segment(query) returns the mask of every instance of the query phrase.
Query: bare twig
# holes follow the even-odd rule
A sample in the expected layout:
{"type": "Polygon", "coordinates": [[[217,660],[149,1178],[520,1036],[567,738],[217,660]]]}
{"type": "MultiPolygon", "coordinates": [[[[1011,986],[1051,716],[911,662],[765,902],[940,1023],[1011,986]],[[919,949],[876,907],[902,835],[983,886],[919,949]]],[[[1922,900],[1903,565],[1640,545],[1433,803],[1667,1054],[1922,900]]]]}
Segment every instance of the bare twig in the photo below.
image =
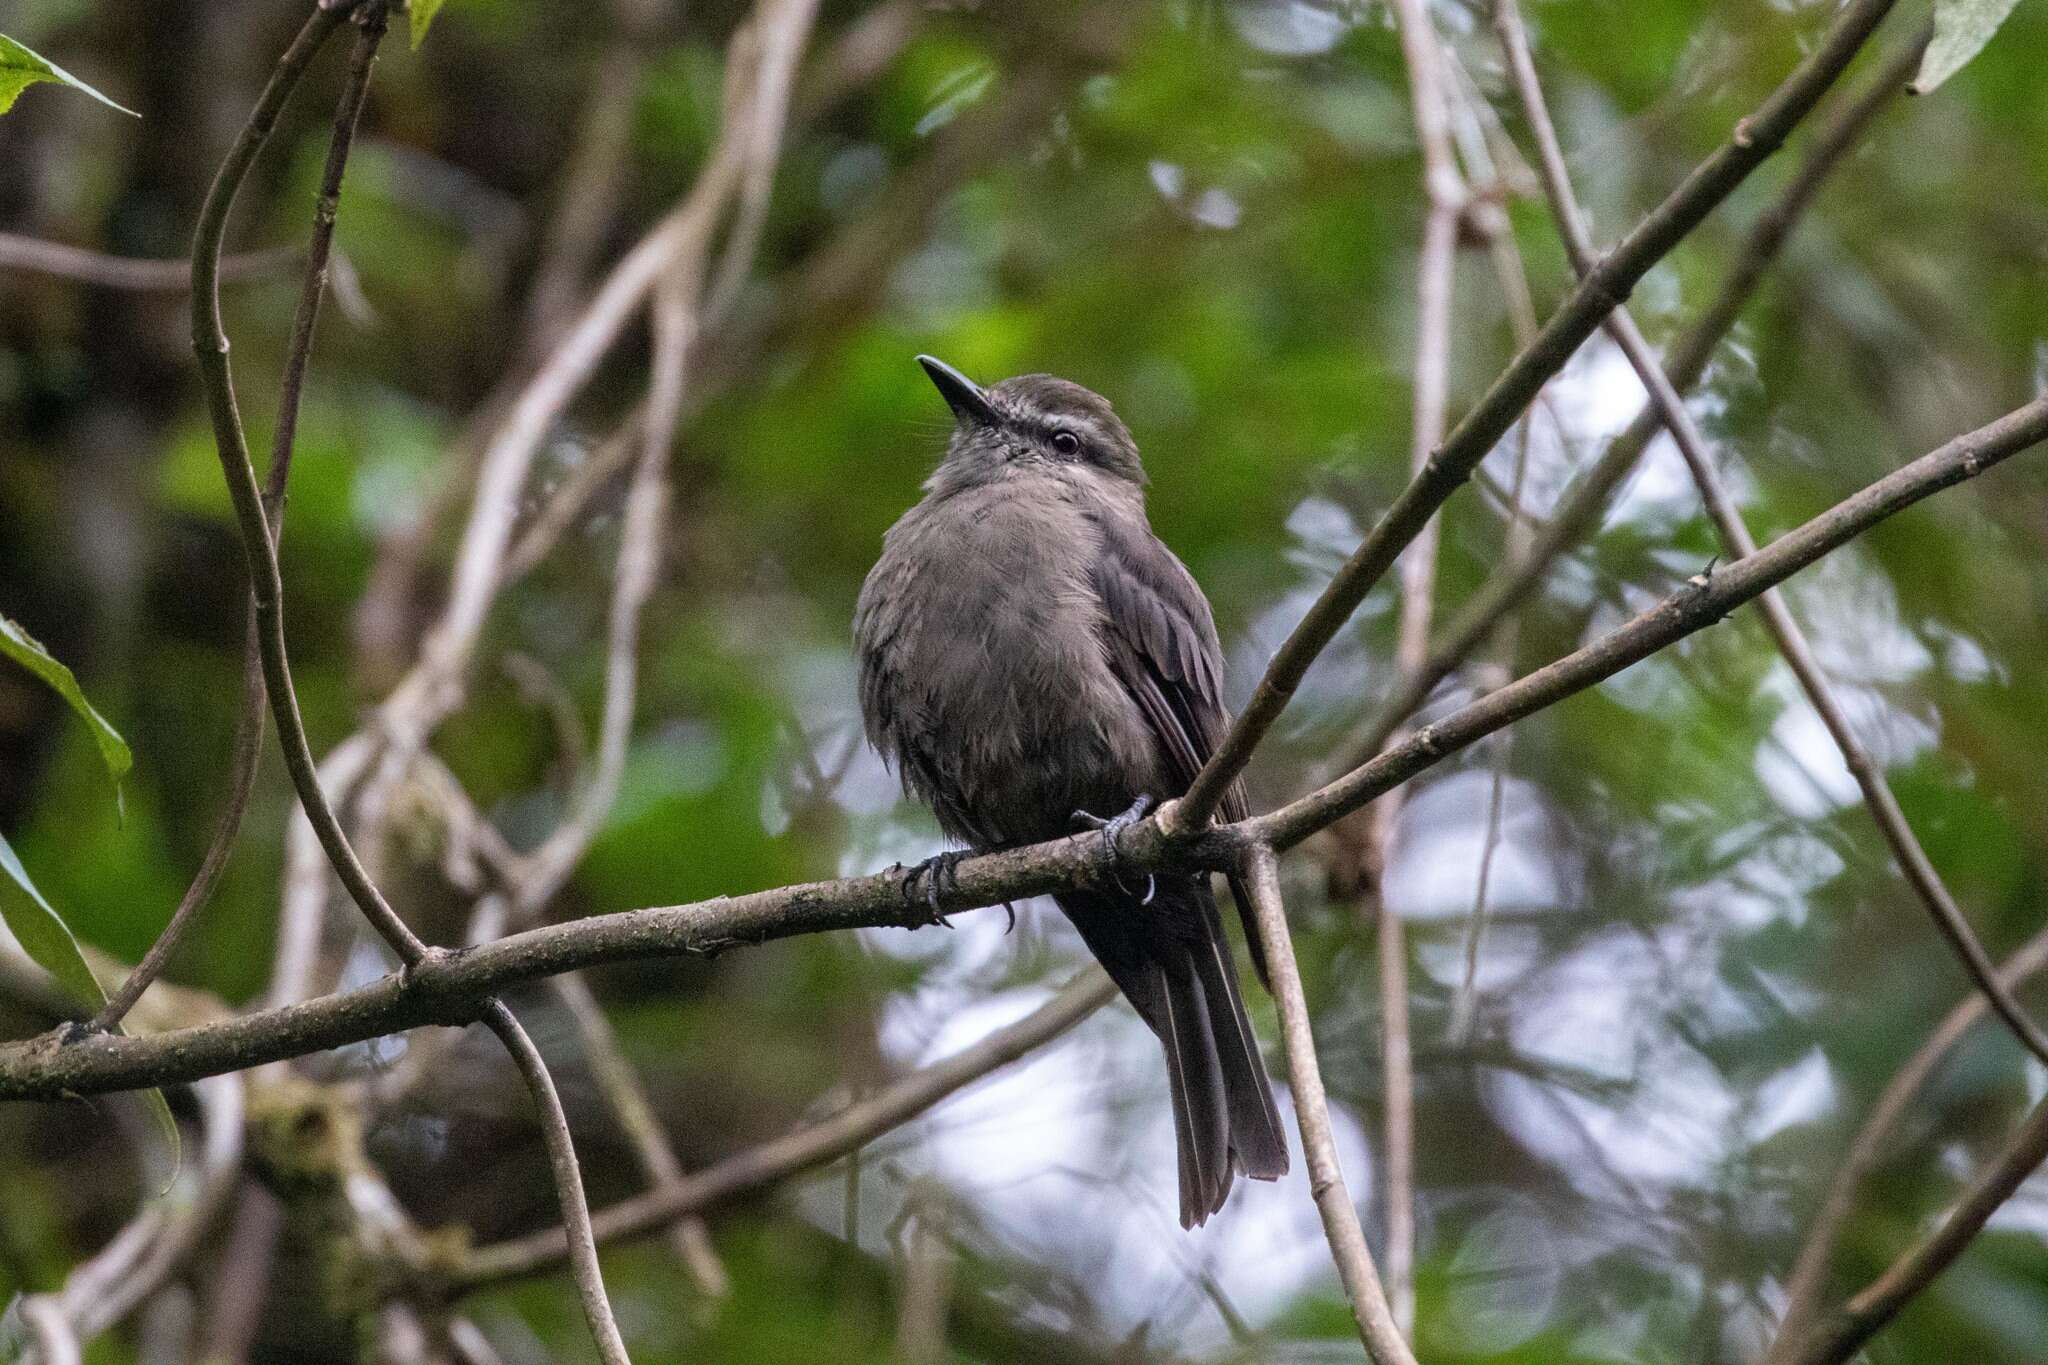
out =
{"type": "MultiPolygon", "coordinates": [[[[645,1234],[741,1192],[828,1164],[912,1120],[952,1094],[1055,1039],[1115,997],[1117,991],[1103,972],[1090,968],[1033,1013],[952,1056],[911,1073],[820,1121],[597,1213],[593,1224],[602,1242],[645,1234]]],[[[528,1274],[560,1261],[565,1249],[560,1229],[483,1248],[471,1254],[456,1284],[468,1290],[528,1274]]]]}
{"type": "Polygon", "coordinates": [[[1362,1341],[1375,1365],[1414,1365],[1414,1358],[1389,1305],[1339,1164],[1302,984],[1281,897],[1275,852],[1266,845],[1254,845],[1248,852],[1245,868],[1279,1013],[1290,1088],[1314,1199],[1362,1341]]]}
{"type": "Polygon", "coordinates": [[[1841,10],[1818,46],[1755,111],[1737,123],[1728,142],[1708,158],[1590,272],[1544,328],[1536,343],[1522,351],[1398,496],[1277,651],[1251,699],[1181,801],[1169,804],[1160,815],[1175,831],[1199,830],[1209,823],[1223,794],[1238,776],[1310,667],[1392,562],[1507,431],[1544,385],[1652,266],[1686,236],[1781,144],[1849,64],[1895,0],[1853,0],[1841,10]]]}
{"type": "MultiPolygon", "coordinates": [[[[261,498],[268,535],[274,550],[282,535],[284,503],[305,376],[328,271],[342,179],[367,94],[370,62],[374,59],[375,43],[360,46],[334,120],[305,261],[303,282],[285,362],[268,469],[261,498]]],[[[236,842],[254,784],[262,747],[265,692],[256,606],[252,598],[246,612],[242,702],[238,715],[227,799],[198,872],[162,932],[119,989],[88,1026],[106,1030],[115,1027],[168,962],[179,941],[211,897],[236,842]]]]}
{"type": "MultiPolygon", "coordinates": [[[[234,195],[274,126],[277,113],[345,7],[318,7],[279,65],[207,194],[193,248],[193,338],[212,417],[218,453],[235,507],[251,578],[265,683],[300,804],[336,872],[358,906],[408,969],[437,958],[396,914],[364,869],[324,794],[296,704],[283,627],[281,574],[271,512],[258,489],[236,402],[217,288],[220,243],[234,195]]],[[[593,1337],[608,1365],[628,1365],[628,1357],[611,1316],[589,1232],[589,1215],[564,1115],[543,1061],[509,1010],[493,997],[482,1002],[481,1017],[509,1050],[536,1102],[570,1239],[578,1286],[593,1337]]],[[[340,107],[316,221],[315,246],[287,367],[274,466],[282,488],[310,340],[324,283],[325,257],[353,129],[362,109],[389,15],[383,0],[368,0],[351,15],[359,30],[340,107]]]]}
{"type": "MultiPolygon", "coordinates": [[[[1487,105],[1450,48],[1445,57],[1458,77],[1449,87],[1455,94],[1453,128],[1475,192],[1464,222],[1485,241],[1518,349],[1531,345],[1540,329],[1526,269],[1503,204],[1511,193],[1510,173],[1518,170],[1517,183],[1529,175],[1513,147],[1498,136],[1487,105]]],[[[1501,839],[1506,780],[1514,744],[1514,730],[1506,729],[1493,736],[1487,817],[1475,885],[1473,905],[1463,944],[1463,972],[1449,1012],[1448,1033],[1454,1039],[1468,1037],[1476,1014],[1478,968],[1489,920],[1491,876],[1501,839]]],[[[1532,424],[1539,408],[1558,421],[1546,388],[1515,426],[1512,474],[1502,499],[1508,512],[1501,559],[1512,564],[1525,556],[1536,526],[1525,501],[1532,424]]],[[[1482,692],[1511,680],[1519,643],[1519,618],[1511,617],[1497,627],[1493,659],[1477,683],[1482,692]]]]}
{"type": "Polygon", "coordinates": [[[258,771],[263,738],[264,686],[256,626],[251,609],[246,623],[242,667],[242,700],[238,713],[225,802],[196,874],[157,939],[111,997],[85,1026],[99,1032],[117,1028],[152,982],[161,975],[186,930],[213,895],[236,844],[258,771]]]}
{"type": "MultiPolygon", "coordinates": [[[[420,963],[410,972],[302,1004],[140,1038],[97,1035],[60,1048],[50,1035],[0,1048],[0,1098],[43,1098],[167,1084],[290,1057],[425,1024],[474,1021],[487,997],[513,984],[607,962],[653,957],[713,954],[740,945],[813,932],[929,923],[929,907],[906,905],[897,872],[795,885],[682,906],[630,911],[553,925],[420,963]]],[[[1261,842],[1288,848],[1476,740],[1592,686],[1709,625],[1870,528],[1939,491],[1978,476],[2048,437],[2048,398],[2041,398],[1940,447],[1875,482],[1744,560],[1694,577],[1672,595],[1603,637],[1432,724],[1351,773],[1278,810],[1190,838],[1163,830],[1156,816],[1126,830],[1119,846],[1128,871],[1236,867],[1246,849],[1261,842]]],[[[1073,837],[963,860],[938,899],[947,913],[1092,884],[1101,871],[1095,843],[1073,837]]]]}
{"type": "MultiPolygon", "coordinates": [[[[318,772],[300,720],[283,630],[281,573],[238,410],[219,305],[218,266],[221,239],[235,194],[274,126],[278,113],[318,48],[340,20],[343,10],[317,7],[280,63],[217,175],[202,209],[193,252],[193,342],[212,420],[217,449],[239,525],[255,598],[265,683],[287,765],[306,814],[331,863],[361,910],[408,967],[427,955],[427,948],[388,904],[363,867],[320,788],[318,772]]],[[[351,69],[351,88],[366,84],[384,28],[383,0],[370,0],[351,69]]]]}
{"type": "MultiPolygon", "coordinates": [[[[1454,614],[1422,669],[1402,675],[1379,711],[1349,747],[1342,767],[1356,767],[1381,749],[1391,735],[1541,581],[1556,558],[1592,530],[1611,494],[1635,465],[1660,427],[1656,405],[1649,402],[1564,496],[1522,555],[1508,558],[1454,614]]],[[[1729,331],[1825,181],[1855,147],[1875,117],[1895,99],[1916,67],[1929,31],[1924,30],[1888,58],[1869,86],[1821,129],[1799,167],[1773,204],[1756,220],[1735,256],[1735,266],[1707,311],[1673,344],[1664,369],[1680,393],[1699,381],[1718,343],[1729,331]]]]}
{"type": "Polygon", "coordinates": [[[2038,1103],[1995,1158],[1979,1172],[1941,1225],[1897,1258],[1884,1273],[1820,1323],[1810,1336],[1779,1358],[1789,1365],[1838,1365],[1849,1360],[1914,1297],[1944,1271],[1974,1241],[1992,1215],[2048,1157],[2048,1101],[2038,1103]]]}
{"type": "Polygon", "coordinates": [[[902,1285],[899,1300],[895,1353],[900,1365],[941,1365],[950,1359],[946,1334],[955,1258],[935,1211],[936,1197],[915,1200],[905,1211],[907,1223],[902,1240],[902,1285]]]}
{"type": "MultiPolygon", "coordinates": [[[[1763,593],[1756,604],[1770,635],[1836,745],[1900,869],[1973,980],[2024,1046],[2048,1062],[2048,1036],[1999,982],[1992,960],[1912,831],[1881,770],[1857,735],[1782,595],[1773,590],[1763,593]]],[[[1648,390],[1663,423],[1671,433],[1731,560],[1756,553],[1756,542],[1720,478],[1705,441],[1650,346],[1625,308],[1617,308],[1605,324],[1648,390]]],[[[1516,0],[1495,0],[1495,18],[1519,100],[1537,146],[1539,172],[1575,270],[1589,271],[1596,253],[1571,186],[1563,152],[1550,119],[1516,0]]]]}
{"type": "MultiPolygon", "coordinates": [[[[551,987],[576,1024],[578,1040],[603,1097],[626,1134],[642,1173],[656,1190],[683,1182],[686,1172],[601,1007],[581,973],[570,973],[552,979],[551,987]]],[[[711,1243],[709,1233],[701,1217],[684,1217],[675,1222],[670,1237],[672,1248],[702,1294],[721,1299],[731,1291],[730,1278],[711,1243]]]]}
{"type": "Polygon", "coordinates": [[[566,1116],[545,1063],[518,1021],[501,1001],[491,1000],[482,1019],[509,1051],[536,1103],[542,1136],[550,1161],[567,1236],[572,1272],[590,1331],[606,1365],[631,1365],[612,1314],[599,1267],[590,1214],[566,1116]]]}
{"type": "MultiPolygon", "coordinates": [[[[1851,1143],[1808,1230],[1786,1285],[1784,1308],[1767,1365],[1787,1365],[1792,1350],[1800,1345],[1819,1311],[1829,1269],[1859,1191],[1888,1150],[1895,1132],[1936,1067],[1990,1008],[1987,995],[1973,990],[1945,1016],[1918,1049],[1892,1076],[1851,1143]]],[[[2000,983],[2009,991],[2048,965],[2048,931],[2042,931],[2009,957],[1999,969],[2000,983]]]]}
{"type": "MultiPolygon", "coordinates": [[[[184,292],[191,287],[190,258],[144,259],[121,257],[9,233],[0,233],[0,270],[10,269],[71,279],[101,287],[142,292],[184,292]]],[[[228,256],[219,264],[222,283],[262,278],[282,274],[304,259],[298,247],[282,246],[228,256]]]]}
{"type": "Polygon", "coordinates": [[[584,455],[519,535],[506,555],[501,571],[500,591],[532,571],[553,549],[601,488],[631,467],[646,443],[640,434],[646,418],[643,405],[584,455]]]}

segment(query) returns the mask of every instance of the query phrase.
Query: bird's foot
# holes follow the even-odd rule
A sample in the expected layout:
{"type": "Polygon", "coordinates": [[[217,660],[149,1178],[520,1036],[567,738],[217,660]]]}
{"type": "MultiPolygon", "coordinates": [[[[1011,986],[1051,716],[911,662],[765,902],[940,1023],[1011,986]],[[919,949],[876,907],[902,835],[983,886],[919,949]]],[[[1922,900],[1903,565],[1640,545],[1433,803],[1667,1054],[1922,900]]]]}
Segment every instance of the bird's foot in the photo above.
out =
{"type": "Polygon", "coordinates": [[[914,907],[921,905],[928,910],[931,917],[926,923],[952,928],[939,903],[943,892],[958,889],[958,865],[970,855],[966,850],[948,850],[925,860],[909,870],[901,882],[901,893],[906,905],[914,907]],[[922,896],[918,895],[917,886],[921,880],[924,884],[922,896]]]}
{"type": "MultiPolygon", "coordinates": [[[[1142,820],[1151,809],[1155,801],[1148,795],[1141,795],[1125,812],[1106,819],[1083,810],[1076,810],[1071,818],[1076,825],[1100,831],[1103,851],[1102,861],[1119,888],[1132,895],[1129,887],[1125,886],[1117,870],[1122,860],[1119,842],[1122,833],[1142,820]]],[[[1156,891],[1155,879],[1148,873],[1146,888],[1140,904],[1150,904],[1156,891]]]]}

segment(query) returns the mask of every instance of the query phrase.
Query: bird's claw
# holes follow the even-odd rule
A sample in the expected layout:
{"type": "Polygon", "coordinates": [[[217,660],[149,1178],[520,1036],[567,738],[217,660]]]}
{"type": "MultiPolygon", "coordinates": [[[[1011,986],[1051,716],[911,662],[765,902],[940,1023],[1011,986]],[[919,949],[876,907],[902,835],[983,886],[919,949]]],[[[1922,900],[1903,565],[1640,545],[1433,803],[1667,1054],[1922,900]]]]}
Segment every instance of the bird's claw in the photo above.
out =
{"type": "Polygon", "coordinates": [[[901,881],[901,893],[906,905],[915,907],[921,903],[931,915],[928,923],[952,928],[940,904],[942,893],[958,888],[958,866],[969,854],[960,850],[948,850],[925,860],[910,869],[901,881]],[[921,879],[924,883],[923,895],[919,897],[916,888],[921,879]]]}
{"type": "MultiPolygon", "coordinates": [[[[1143,819],[1154,804],[1152,796],[1142,795],[1122,814],[1105,819],[1084,810],[1075,810],[1072,818],[1075,824],[1100,831],[1103,846],[1102,861],[1121,890],[1129,891],[1115,871],[1122,859],[1119,843],[1122,833],[1143,819]]],[[[1156,891],[1156,880],[1148,873],[1146,891],[1140,904],[1150,904],[1156,891]]]]}

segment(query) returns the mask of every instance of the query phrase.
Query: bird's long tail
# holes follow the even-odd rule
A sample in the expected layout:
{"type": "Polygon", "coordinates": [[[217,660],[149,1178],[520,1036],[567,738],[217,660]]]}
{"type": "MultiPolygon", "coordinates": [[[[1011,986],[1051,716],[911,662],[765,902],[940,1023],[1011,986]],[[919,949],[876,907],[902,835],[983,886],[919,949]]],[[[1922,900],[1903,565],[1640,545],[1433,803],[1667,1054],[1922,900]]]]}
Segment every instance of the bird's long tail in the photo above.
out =
{"type": "Polygon", "coordinates": [[[1095,890],[1063,894],[1058,901],[1089,947],[1161,1041],[1167,1063],[1179,1164],[1180,1210],[1183,1227],[1199,1224],[1223,1205],[1238,1169],[1253,1178],[1274,1179],[1288,1170],[1287,1149],[1267,1075],[1239,993],[1236,968],[1207,879],[1159,877],[1151,902],[1095,890]]]}

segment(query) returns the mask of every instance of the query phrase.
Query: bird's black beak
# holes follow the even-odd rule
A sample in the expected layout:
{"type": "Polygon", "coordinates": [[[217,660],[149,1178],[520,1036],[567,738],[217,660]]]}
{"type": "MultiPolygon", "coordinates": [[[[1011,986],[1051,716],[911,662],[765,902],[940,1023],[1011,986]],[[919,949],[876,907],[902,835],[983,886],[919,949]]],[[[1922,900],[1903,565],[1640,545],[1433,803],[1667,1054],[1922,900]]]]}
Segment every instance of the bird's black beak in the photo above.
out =
{"type": "Polygon", "coordinates": [[[985,392],[958,370],[929,355],[920,355],[916,358],[959,421],[972,425],[993,425],[997,420],[997,415],[985,392]]]}

